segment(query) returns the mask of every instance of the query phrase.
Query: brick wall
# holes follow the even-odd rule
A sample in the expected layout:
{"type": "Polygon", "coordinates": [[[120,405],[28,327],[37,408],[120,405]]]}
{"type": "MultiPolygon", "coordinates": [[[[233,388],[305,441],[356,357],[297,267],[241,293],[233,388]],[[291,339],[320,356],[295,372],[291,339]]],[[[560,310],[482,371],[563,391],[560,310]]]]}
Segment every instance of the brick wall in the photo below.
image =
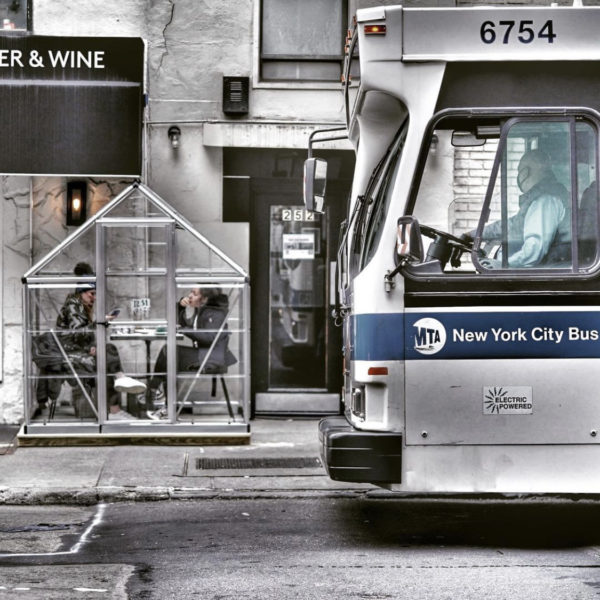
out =
{"type": "MultiPolygon", "coordinates": [[[[494,140],[488,140],[484,146],[468,148],[454,148],[453,202],[449,208],[449,230],[458,235],[472,230],[477,226],[486,194],[497,149],[498,143],[494,140]]],[[[515,213],[518,208],[518,200],[519,192],[516,182],[518,162],[524,151],[524,144],[514,141],[509,148],[507,167],[509,214],[515,213]]],[[[491,205],[490,222],[500,218],[500,189],[498,184],[494,190],[494,195],[491,205]]]]}

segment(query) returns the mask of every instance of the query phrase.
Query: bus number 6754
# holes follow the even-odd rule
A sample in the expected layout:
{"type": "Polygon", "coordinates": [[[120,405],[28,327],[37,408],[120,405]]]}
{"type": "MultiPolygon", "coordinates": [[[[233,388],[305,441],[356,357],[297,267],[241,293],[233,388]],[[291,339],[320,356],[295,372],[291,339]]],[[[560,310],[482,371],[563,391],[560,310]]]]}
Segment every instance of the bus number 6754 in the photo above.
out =
{"type": "Polygon", "coordinates": [[[534,29],[534,21],[530,20],[523,20],[519,21],[509,20],[501,20],[496,23],[488,20],[483,22],[480,29],[480,36],[483,43],[488,44],[492,44],[501,41],[502,44],[508,44],[516,37],[517,41],[524,44],[532,43],[536,39],[546,40],[546,42],[552,44],[557,36],[554,32],[553,24],[553,20],[547,20],[537,33],[534,29]]]}

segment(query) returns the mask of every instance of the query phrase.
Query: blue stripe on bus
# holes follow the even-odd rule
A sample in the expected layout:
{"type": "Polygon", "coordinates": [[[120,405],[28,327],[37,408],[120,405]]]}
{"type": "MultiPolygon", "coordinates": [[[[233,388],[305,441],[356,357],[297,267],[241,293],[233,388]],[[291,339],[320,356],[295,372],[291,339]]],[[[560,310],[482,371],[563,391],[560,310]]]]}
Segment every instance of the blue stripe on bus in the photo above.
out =
{"type": "Polygon", "coordinates": [[[356,360],[404,360],[404,313],[394,313],[392,314],[366,314],[356,315],[352,317],[351,331],[353,352],[351,357],[356,360]]]}
{"type": "Polygon", "coordinates": [[[357,360],[384,360],[524,358],[600,358],[600,311],[507,312],[408,313],[404,314],[362,314],[353,316],[351,330],[352,359],[357,360]]]}

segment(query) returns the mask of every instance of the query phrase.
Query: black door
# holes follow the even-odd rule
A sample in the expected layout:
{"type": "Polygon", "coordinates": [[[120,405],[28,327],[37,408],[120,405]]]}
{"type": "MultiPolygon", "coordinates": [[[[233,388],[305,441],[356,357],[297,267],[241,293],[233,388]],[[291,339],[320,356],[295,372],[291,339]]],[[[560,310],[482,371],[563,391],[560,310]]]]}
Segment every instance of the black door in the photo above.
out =
{"type": "MultiPolygon", "coordinates": [[[[340,224],[345,212],[350,180],[337,178],[328,181],[327,212],[320,216],[304,210],[302,195],[302,165],[306,154],[300,151],[260,151],[261,163],[252,165],[257,159],[256,151],[241,165],[236,160],[237,174],[249,174],[248,195],[250,231],[251,327],[251,377],[253,414],[329,414],[339,412],[342,380],[341,345],[341,329],[335,326],[332,317],[334,272],[340,224]]],[[[348,152],[334,152],[345,160],[334,157],[333,164],[348,162],[348,152]]],[[[233,164],[226,160],[226,175],[233,164]]]]}

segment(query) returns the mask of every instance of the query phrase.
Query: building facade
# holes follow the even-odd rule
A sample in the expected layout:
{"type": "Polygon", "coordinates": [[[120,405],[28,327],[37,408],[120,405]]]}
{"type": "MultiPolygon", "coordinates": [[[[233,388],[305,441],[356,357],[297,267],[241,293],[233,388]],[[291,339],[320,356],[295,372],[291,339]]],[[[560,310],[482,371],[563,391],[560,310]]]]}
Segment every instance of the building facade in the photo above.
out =
{"type": "MultiPolygon", "coordinates": [[[[255,413],[321,413],[337,411],[341,367],[339,334],[328,315],[332,298],[332,267],[353,164],[352,154],[345,140],[334,140],[320,146],[330,162],[329,191],[339,209],[316,222],[302,211],[302,166],[311,132],[317,128],[343,127],[345,114],[339,81],[346,30],[356,8],[396,2],[349,0],[90,0],[86,2],[43,0],[16,3],[6,0],[0,4],[7,36],[17,4],[26,30],[38,36],[143,38],[145,45],[145,99],[142,144],[142,181],[181,213],[204,235],[250,273],[252,292],[252,382],[255,413]]],[[[69,175],[1,175],[0,180],[0,246],[2,250],[0,423],[18,423],[23,417],[22,301],[21,274],[74,231],[66,222],[66,194],[69,175]]],[[[89,217],[132,183],[132,178],[87,178],[89,217]]],[[[548,2],[484,2],[434,0],[412,4],[436,6],[486,4],[544,4],[548,2]]],[[[449,185],[461,186],[459,172],[449,185]]],[[[102,145],[103,131],[91,143],[102,145]]]]}

